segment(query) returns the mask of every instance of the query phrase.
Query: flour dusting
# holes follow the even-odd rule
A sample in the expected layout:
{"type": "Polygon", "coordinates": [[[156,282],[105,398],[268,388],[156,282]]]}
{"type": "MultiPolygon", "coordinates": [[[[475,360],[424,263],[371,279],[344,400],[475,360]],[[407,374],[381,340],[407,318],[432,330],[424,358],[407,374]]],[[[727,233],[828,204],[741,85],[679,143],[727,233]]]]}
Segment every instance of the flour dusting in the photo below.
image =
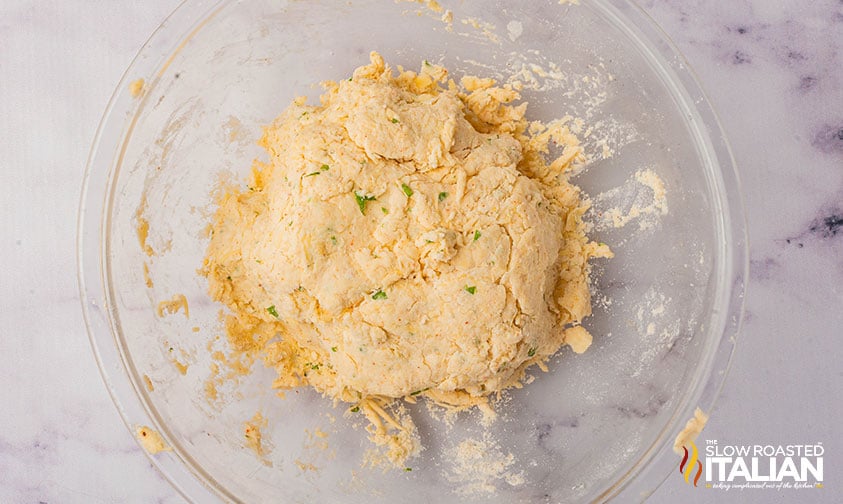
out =
{"type": "Polygon", "coordinates": [[[447,459],[452,460],[452,466],[444,473],[444,477],[453,483],[457,483],[456,493],[463,495],[469,495],[492,494],[496,492],[497,487],[503,483],[513,487],[523,486],[525,482],[523,471],[515,471],[512,467],[516,462],[515,456],[511,453],[505,453],[498,444],[492,438],[490,434],[486,433],[480,439],[470,438],[463,441],[446,452],[447,459]]]}
{"type": "Polygon", "coordinates": [[[634,322],[639,338],[646,342],[646,349],[642,353],[636,367],[632,371],[631,376],[636,377],[656,364],[656,359],[665,354],[680,334],[680,320],[670,316],[672,309],[673,299],[652,287],[645,292],[642,299],[635,309],[635,318],[634,322]]]}
{"type": "Polygon", "coordinates": [[[595,224],[596,229],[601,230],[612,228],[622,228],[631,223],[637,223],[639,232],[655,228],[659,223],[662,217],[668,213],[666,190],[663,182],[653,170],[647,169],[637,171],[630,179],[620,186],[600,194],[594,197],[594,206],[598,209],[595,224]]]}

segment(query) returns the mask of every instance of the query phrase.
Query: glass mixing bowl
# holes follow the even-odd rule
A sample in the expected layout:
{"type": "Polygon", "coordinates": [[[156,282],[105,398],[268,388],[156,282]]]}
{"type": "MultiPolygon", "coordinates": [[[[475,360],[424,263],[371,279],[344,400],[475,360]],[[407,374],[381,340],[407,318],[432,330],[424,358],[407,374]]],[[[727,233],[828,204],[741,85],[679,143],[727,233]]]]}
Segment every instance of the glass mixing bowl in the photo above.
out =
{"type": "Polygon", "coordinates": [[[379,0],[327,1],[186,1],[155,31],[126,72],[105,113],[89,161],[79,215],[80,289],[91,342],[108,389],[129,428],[146,425],[158,431],[173,449],[150,458],[182,495],[194,502],[337,502],[404,501],[433,502],[574,502],[645,499],[676,467],[673,440],[697,407],[710,411],[727,369],[741,317],[747,256],[738,182],[730,153],[717,119],[682,57],[644,12],[627,0],[591,0],[576,6],[554,0],[527,2],[441,2],[452,18],[435,4],[379,0]],[[317,81],[346,78],[375,49],[390,63],[416,69],[424,59],[445,65],[454,77],[469,74],[522,81],[531,119],[547,120],[568,115],[584,119],[583,142],[595,161],[573,180],[592,196],[592,238],[612,245],[617,257],[594,265],[595,313],[585,322],[596,342],[583,356],[563,348],[529,386],[506,393],[496,422],[485,430],[474,413],[461,413],[451,426],[440,421],[422,405],[412,408],[425,450],[409,463],[413,471],[388,471],[360,466],[368,444],[361,420],[310,390],[288,392],[282,400],[270,387],[274,373],[256,364],[251,374],[219,385],[214,401],[206,393],[215,351],[225,349],[219,306],[208,298],[205,279],[198,275],[207,241],[205,230],[213,211],[211,193],[221,180],[243,181],[252,159],[263,155],[255,143],[262,129],[297,96],[318,97],[317,81]],[[649,212],[623,227],[608,226],[605,217],[613,209],[627,210],[653,194],[635,180],[635,173],[650,169],[666,187],[667,213],[649,212]],[[243,446],[243,426],[259,410],[266,419],[263,459],[243,446]],[[478,441],[477,467],[467,469],[451,456],[455,446],[466,438],[478,441]],[[156,306],[179,293],[189,302],[189,315],[157,316],[156,306]],[[144,218],[149,225],[147,242],[155,252],[149,257],[139,245],[138,228],[144,218]],[[140,96],[131,96],[130,82],[145,79],[140,96]]]}

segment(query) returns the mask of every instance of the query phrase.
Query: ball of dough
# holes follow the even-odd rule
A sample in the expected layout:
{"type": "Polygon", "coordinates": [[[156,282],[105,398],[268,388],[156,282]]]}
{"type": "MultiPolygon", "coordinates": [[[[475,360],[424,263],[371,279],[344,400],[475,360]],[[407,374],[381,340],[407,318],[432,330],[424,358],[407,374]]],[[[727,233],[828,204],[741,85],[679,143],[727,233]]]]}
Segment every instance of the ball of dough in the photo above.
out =
{"type": "Polygon", "coordinates": [[[379,55],[373,53],[371,64],[357,69],[352,79],[328,84],[320,106],[309,106],[300,98],[266,128],[261,143],[270,157],[267,163],[257,163],[248,189],[225,192],[215,218],[205,265],[213,297],[229,305],[240,320],[240,330],[266,334],[260,343],[279,372],[278,386],[310,384],[330,396],[350,401],[369,396],[403,397],[422,393],[445,400],[457,393],[478,398],[516,383],[526,366],[554,354],[563,343],[565,326],[587,314],[589,303],[585,278],[589,248],[581,228],[579,193],[561,174],[567,164],[546,165],[538,151],[547,145],[526,136],[525,106],[508,105],[518,94],[480,79],[464,81],[467,93],[445,84],[445,70],[425,63],[420,73],[405,72],[394,78],[379,55]]]}

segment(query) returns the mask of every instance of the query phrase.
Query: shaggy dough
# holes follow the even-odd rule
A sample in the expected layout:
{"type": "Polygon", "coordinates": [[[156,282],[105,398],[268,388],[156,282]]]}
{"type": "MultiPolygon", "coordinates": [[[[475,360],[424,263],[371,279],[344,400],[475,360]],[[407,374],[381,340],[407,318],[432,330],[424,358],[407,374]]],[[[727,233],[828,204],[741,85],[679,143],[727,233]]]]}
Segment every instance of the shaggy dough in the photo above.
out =
{"type": "MultiPolygon", "coordinates": [[[[459,87],[442,67],[425,62],[420,72],[402,71],[395,77],[378,53],[370,54],[371,64],[358,68],[351,79],[326,83],[320,106],[309,105],[300,97],[266,129],[260,143],[269,154],[269,162],[256,162],[246,190],[230,187],[221,191],[204,266],[212,297],[226,304],[232,312],[227,321],[228,338],[237,349],[259,353],[278,371],[277,388],[311,385],[328,397],[352,403],[372,420],[374,436],[394,433],[375,441],[388,446],[391,460],[399,463],[416,449],[410,418],[400,409],[388,412],[393,398],[425,396],[439,403],[459,408],[486,404],[486,396],[520,383],[528,366],[542,363],[566,342],[565,329],[580,322],[592,310],[587,282],[588,257],[612,255],[607,246],[587,241],[580,218],[585,210],[578,188],[567,182],[566,169],[584,160],[578,143],[562,120],[548,125],[525,121],[526,104],[510,105],[520,95],[510,87],[494,87],[494,80],[464,77],[459,87]],[[560,148],[556,158],[546,163],[551,140],[560,148]]],[[[571,337],[575,351],[583,351],[591,337],[580,327],[571,337]]]]}

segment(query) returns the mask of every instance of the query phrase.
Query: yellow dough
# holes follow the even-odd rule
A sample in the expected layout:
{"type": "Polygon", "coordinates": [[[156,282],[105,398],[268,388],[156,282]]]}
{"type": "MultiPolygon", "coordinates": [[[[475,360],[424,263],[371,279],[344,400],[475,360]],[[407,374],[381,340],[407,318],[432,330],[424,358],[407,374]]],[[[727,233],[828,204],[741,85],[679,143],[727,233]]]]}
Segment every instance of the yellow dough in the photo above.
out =
{"type": "Polygon", "coordinates": [[[147,426],[142,426],[138,425],[135,429],[136,436],[145,450],[152,455],[156,454],[163,451],[170,451],[173,449],[168,445],[167,445],[159,433],[147,426]]]}
{"type": "MultiPolygon", "coordinates": [[[[203,269],[212,297],[232,309],[227,321],[229,339],[236,349],[258,353],[278,371],[277,388],[311,385],[326,396],[349,403],[372,419],[373,440],[389,449],[389,458],[398,464],[417,448],[410,419],[400,408],[389,410],[393,398],[422,396],[455,408],[486,404],[486,396],[520,383],[527,366],[542,363],[566,342],[565,329],[577,325],[592,310],[587,282],[589,257],[612,255],[605,245],[588,242],[581,220],[585,208],[578,189],[567,181],[568,168],[583,161],[581,148],[562,120],[547,125],[525,121],[526,104],[512,105],[519,93],[488,79],[465,77],[459,86],[447,77],[446,69],[425,62],[418,74],[407,70],[394,75],[378,53],[370,54],[371,64],[356,69],[351,79],[326,83],[320,106],[309,105],[300,97],[267,128],[259,144],[267,150],[268,162],[256,162],[246,189],[230,187],[221,191],[203,269]],[[549,156],[551,140],[557,156],[549,156]]],[[[568,335],[581,353],[591,338],[582,328],[568,335]]]]}

